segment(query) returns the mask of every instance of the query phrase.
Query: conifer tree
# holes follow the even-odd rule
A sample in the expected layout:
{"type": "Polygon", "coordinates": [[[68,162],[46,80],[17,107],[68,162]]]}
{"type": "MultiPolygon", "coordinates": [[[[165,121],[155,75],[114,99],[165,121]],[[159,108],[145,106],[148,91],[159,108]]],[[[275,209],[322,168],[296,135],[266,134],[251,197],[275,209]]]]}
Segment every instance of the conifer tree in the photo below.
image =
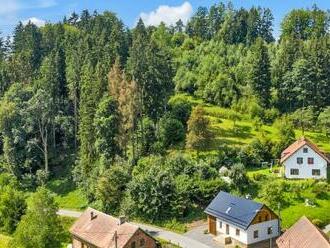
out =
{"type": "Polygon", "coordinates": [[[252,46],[249,61],[250,70],[249,71],[249,78],[251,87],[254,93],[260,101],[263,106],[268,106],[270,97],[271,80],[270,67],[270,61],[267,47],[262,39],[258,38],[255,44],[252,46]]]}

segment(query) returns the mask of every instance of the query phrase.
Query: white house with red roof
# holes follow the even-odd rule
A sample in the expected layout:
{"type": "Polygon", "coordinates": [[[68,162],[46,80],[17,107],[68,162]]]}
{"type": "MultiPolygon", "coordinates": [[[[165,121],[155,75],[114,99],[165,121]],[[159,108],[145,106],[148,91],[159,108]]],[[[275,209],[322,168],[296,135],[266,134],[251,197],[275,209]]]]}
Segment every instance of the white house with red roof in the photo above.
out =
{"type": "Polygon", "coordinates": [[[302,136],[302,138],[298,140],[292,144],[282,152],[280,161],[284,168],[285,177],[292,179],[305,179],[309,178],[320,179],[327,179],[327,167],[330,163],[330,159],[314,144],[306,138],[302,136]]]}

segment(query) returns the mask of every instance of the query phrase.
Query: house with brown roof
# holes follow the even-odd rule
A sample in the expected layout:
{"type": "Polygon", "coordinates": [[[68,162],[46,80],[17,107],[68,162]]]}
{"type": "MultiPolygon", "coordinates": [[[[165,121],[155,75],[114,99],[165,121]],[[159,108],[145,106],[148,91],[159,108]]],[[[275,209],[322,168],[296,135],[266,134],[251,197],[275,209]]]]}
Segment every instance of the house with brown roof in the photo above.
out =
{"type": "Polygon", "coordinates": [[[72,237],[72,247],[75,248],[154,248],[158,247],[158,242],[147,233],[137,226],[125,221],[124,218],[116,218],[91,208],[88,208],[73,225],[70,230],[72,237]]]}
{"type": "Polygon", "coordinates": [[[321,179],[327,179],[327,168],[330,160],[318,147],[305,137],[302,137],[288,147],[282,152],[280,161],[284,168],[284,173],[286,178],[295,179],[293,178],[304,179],[308,178],[321,179]]]}
{"type": "Polygon", "coordinates": [[[304,216],[303,216],[290,228],[281,235],[276,241],[278,248],[330,248],[330,244],[329,239],[319,228],[314,225],[304,216]]]}

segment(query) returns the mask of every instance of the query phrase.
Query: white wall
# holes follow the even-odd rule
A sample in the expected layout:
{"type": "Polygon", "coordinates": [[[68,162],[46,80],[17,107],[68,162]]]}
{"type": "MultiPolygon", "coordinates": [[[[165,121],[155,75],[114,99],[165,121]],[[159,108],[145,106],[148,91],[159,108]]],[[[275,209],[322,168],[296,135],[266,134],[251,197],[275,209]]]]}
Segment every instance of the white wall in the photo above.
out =
{"type": "Polygon", "coordinates": [[[298,179],[309,178],[321,179],[327,177],[327,161],[324,159],[317,153],[311,148],[306,145],[302,147],[291,156],[284,162],[285,170],[285,177],[288,178],[300,178],[298,179]],[[320,169],[320,176],[313,176],[312,173],[312,169],[320,169]],[[299,175],[291,175],[290,172],[291,169],[299,169],[299,175]],[[309,166],[308,162],[308,157],[313,157],[314,159],[314,164],[309,166]],[[303,164],[297,164],[297,157],[302,157],[303,159],[303,164]],[[308,148],[308,152],[307,153],[303,153],[303,148],[308,148]]]}
{"type": "Polygon", "coordinates": [[[240,235],[236,237],[236,229],[237,227],[224,221],[222,221],[222,228],[220,228],[220,219],[217,219],[217,225],[216,223],[217,232],[218,232],[222,234],[226,234],[226,224],[230,225],[229,226],[229,236],[233,239],[235,239],[245,244],[250,244],[268,239],[273,238],[271,237],[276,237],[279,235],[278,220],[272,220],[249,226],[250,227],[246,230],[239,228],[237,229],[240,229],[240,235]],[[254,230],[258,230],[259,237],[255,239],[254,236],[254,230]],[[271,235],[268,235],[267,230],[268,232],[268,227],[272,227],[273,231],[271,235]]]}
{"type": "Polygon", "coordinates": [[[226,234],[226,224],[230,225],[229,226],[229,234],[228,236],[241,242],[245,244],[247,244],[247,232],[243,229],[239,228],[237,229],[240,229],[240,235],[238,236],[236,236],[236,228],[238,227],[233,226],[233,225],[226,222],[222,221],[222,228],[220,228],[220,219],[217,219],[217,223],[216,226],[217,232],[224,234],[226,234]]]}
{"type": "Polygon", "coordinates": [[[274,220],[270,220],[270,221],[263,222],[256,224],[250,226],[247,231],[247,236],[248,244],[254,243],[265,240],[275,237],[279,236],[278,218],[274,220]],[[254,231],[257,230],[258,230],[258,238],[254,238],[254,231]],[[272,234],[269,235],[268,232],[268,227],[272,227],[272,234]]]}

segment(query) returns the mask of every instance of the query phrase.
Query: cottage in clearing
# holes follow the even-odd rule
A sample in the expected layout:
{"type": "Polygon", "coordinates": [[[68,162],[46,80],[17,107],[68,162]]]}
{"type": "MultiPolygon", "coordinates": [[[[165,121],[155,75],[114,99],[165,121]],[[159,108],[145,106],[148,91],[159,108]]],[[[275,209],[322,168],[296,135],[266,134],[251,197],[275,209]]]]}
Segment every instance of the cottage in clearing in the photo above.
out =
{"type": "Polygon", "coordinates": [[[72,237],[72,247],[75,248],[139,248],[154,248],[158,247],[156,240],[137,226],[127,222],[122,218],[118,219],[109,215],[103,213],[91,208],[88,208],[75,223],[70,230],[72,237]]]}
{"type": "Polygon", "coordinates": [[[318,179],[327,179],[327,167],[330,162],[329,158],[314,144],[310,141],[304,137],[303,137],[292,144],[282,152],[280,163],[284,165],[285,177],[287,178],[294,179],[292,178],[303,179],[311,178],[318,179]]]}
{"type": "Polygon", "coordinates": [[[214,235],[216,240],[223,244],[237,245],[240,247],[249,248],[253,247],[257,248],[269,247],[275,244],[275,237],[279,236],[280,232],[280,225],[278,216],[270,209],[265,205],[248,199],[237,197],[225,192],[221,191],[208,206],[205,211],[208,215],[208,228],[210,233],[214,235]]]}

